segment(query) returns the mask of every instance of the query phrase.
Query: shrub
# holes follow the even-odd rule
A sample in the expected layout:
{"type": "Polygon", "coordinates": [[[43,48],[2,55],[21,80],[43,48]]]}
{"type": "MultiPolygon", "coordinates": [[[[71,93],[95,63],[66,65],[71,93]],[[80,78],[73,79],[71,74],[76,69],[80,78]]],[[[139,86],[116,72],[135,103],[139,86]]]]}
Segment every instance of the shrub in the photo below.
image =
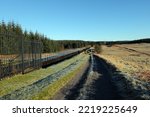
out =
{"type": "Polygon", "coordinates": [[[101,45],[96,44],[95,47],[95,52],[99,54],[103,51],[102,50],[101,45]]]}

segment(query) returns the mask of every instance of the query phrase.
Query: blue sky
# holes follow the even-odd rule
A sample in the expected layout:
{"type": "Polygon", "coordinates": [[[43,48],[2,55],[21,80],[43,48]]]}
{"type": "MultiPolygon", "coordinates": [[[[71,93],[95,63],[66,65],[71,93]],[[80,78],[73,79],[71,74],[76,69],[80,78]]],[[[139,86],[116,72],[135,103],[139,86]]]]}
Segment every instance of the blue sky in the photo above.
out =
{"type": "Polygon", "coordinates": [[[23,28],[28,30],[37,31],[46,35],[50,38],[59,40],[66,39],[79,40],[98,41],[121,40],[129,40],[143,38],[150,37],[150,0],[0,0],[0,20],[3,20],[7,22],[12,20],[20,24],[23,28]]]}

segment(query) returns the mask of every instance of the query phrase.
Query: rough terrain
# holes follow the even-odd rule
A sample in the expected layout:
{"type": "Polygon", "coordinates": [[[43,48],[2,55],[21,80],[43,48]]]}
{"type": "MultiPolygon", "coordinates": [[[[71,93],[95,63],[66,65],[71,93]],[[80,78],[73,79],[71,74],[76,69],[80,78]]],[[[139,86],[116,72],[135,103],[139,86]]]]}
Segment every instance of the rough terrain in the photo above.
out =
{"type": "Polygon", "coordinates": [[[121,96],[119,96],[115,87],[111,81],[111,77],[108,70],[107,69],[104,64],[106,64],[105,61],[101,60],[98,56],[92,55],[91,56],[91,64],[87,72],[81,78],[76,85],[67,92],[66,91],[66,96],[63,98],[60,99],[69,99],[86,100],[112,100],[121,99],[121,96]]]}

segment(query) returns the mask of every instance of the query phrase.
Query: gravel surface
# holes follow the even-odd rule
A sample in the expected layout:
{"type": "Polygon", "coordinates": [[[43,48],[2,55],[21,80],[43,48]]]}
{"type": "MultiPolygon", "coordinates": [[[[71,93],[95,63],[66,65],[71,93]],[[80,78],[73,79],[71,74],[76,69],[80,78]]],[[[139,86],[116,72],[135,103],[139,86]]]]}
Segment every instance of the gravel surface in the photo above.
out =
{"type": "MultiPolygon", "coordinates": [[[[78,100],[122,100],[149,99],[150,95],[150,87],[149,83],[143,82],[139,80],[134,78],[130,78],[125,75],[120,71],[113,65],[109,63],[108,63],[103,59],[95,55],[93,57],[91,54],[91,59],[89,63],[90,63],[89,67],[85,72],[80,78],[75,78],[79,80],[77,81],[71,81],[75,83],[75,84],[71,85],[73,86],[68,88],[68,87],[63,89],[62,91],[63,93],[59,95],[60,96],[55,99],[78,100]]],[[[71,82],[70,85],[72,84],[71,82]]]]}
{"type": "Polygon", "coordinates": [[[103,64],[105,64],[99,57],[91,55],[91,65],[87,74],[81,78],[80,82],[72,89],[71,89],[69,94],[65,97],[65,99],[69,99],[86,100],[110,100],[121,99],[121,98],[117,93],[114,86],[111,81],[111,77],[107,70],[103,64]]]}

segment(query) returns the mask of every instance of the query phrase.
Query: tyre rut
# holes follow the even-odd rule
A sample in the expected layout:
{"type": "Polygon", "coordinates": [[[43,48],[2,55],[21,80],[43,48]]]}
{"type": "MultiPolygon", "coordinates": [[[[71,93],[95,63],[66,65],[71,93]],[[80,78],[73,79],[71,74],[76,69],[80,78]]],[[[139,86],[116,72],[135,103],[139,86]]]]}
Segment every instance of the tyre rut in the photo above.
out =
{"type": "Polygon", "coordinates": [[[85,100],[113,100],[120,99],[122,98],[118,95],[114,85],[113,85],[111,81],[111,77],[107,69],[104,65],[104,64],[107,64],[98,57],[94,55],[91,55],[91,65],[87,75],[82,77],[80,81],[83,81],[76,84],[76,86],[72,89],[71,89],[69,94],[66,97],[66,99],[70,99],[85,100]]]}

